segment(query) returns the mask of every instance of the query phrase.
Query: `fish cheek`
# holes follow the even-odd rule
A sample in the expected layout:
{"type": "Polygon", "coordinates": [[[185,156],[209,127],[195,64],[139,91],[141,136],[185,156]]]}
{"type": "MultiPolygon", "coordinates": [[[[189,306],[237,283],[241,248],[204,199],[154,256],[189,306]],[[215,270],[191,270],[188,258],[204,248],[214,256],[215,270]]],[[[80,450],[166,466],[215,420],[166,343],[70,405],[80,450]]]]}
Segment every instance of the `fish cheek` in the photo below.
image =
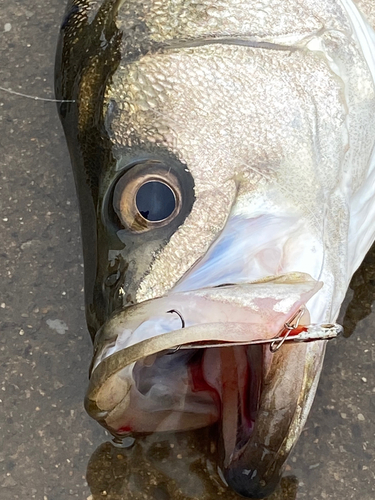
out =
{"type": "Polygon", "coordinates": [[[158,148],[151,147],[142,151],[126,151],[120,158],[115,169],[106,177],[109,181],[106,188],[101,186],[102,197],[100,214],[97,218],[97,254],[96,263],[90,262],[91,269],[86,269],[88,273],[96,272],[93,294],[87,305],[87,322],[95,325],[96,330],[106,321],[113,312],[137,302],[136,295],[140,283],[149,272],[155,258],[163,249],[177,229],[183,225],[186,218],[191,212],[195,199],[193,178],[187,166],[168,152],[158,148]]]}
{"type": "MultiPolygon", "coordinates": [[[[77,6],[69,6],[61,28],[61,34],[56,57],[56,97],[65,100],[58,109],[64,129],[71,157],[80,207],[82,237],[85,271],[85,301],[87,325],[92,337],[113,311],[133,302],[132,288],[136,285],[139,274],[147,272],[148,262],[170,237],[166,230],[153,236],[134,238],[131,232],[124,234],[123,229],[117,222],[102,216],[102,203],[116,176],[117,159],[122,156],[122,151],[115,153],[108,124],[103,117],[105,91],[121,60],[121,49],[122,31],[118,29],[116,22],[117,12],[117,2],[103,2],[96,8],[89,2],[78,2],[77,6]]],[[[136,59],[141,50],[139,46],[132,55],[136,59]]],[[[127,151],[127,157],[134,155],[134,151],[127,151]]]]}

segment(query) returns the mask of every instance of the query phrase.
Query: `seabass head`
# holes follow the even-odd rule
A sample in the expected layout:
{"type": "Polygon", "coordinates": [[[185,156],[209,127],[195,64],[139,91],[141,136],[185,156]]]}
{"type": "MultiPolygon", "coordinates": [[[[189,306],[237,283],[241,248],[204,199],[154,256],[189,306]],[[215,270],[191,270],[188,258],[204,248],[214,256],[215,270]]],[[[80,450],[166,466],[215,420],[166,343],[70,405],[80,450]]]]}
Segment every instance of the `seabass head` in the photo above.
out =
{"type": "MultiPolygon", "coordinates": [[[[278,482],[284,463],[305,422],[317,384],[324,352],[324,342],[285,346],[276,353],[263,346],[214,347],[221,342],[241,343],[274,337],[302,306],[308,304],[303,323],[335,320],[352,271],[347,260],[353,257],[346,247],[350,216],[349,191],[360,187],[360,174],[346,179],[342,170],[348,155],[348,116],[351,111],[350,129],[369,107],[351,103],[347,89],[354,86],[336,73],[333,62],[341,40],[321,50],[310,11],[290,25],[287,44],[269,18],[271,36],[252,38],[237,25],[235,36],[227,36],[234,14],[215,26],[215,16],[207,9],[205,21],[193,18],[193,34],[178,8],[157,12],[154,3],[122,2],[113,6],[110,1],[67,11],[58,58],[57,94],[76,103],[62,106],[60,110],[73,162],[81,208],[85,267],[86,309],[88,325],[96,345],[86,406],[89,412],[115,435],[148,432],[191,429],[220,422],[223,462],[227,480],[240,493],[257,499],[268,495],[278,482]],[[163,29],[173,16],[176,21],[181,16],[181,25],[163,29]]],[[[372,148],[362,139],[363,163],[372,148]]],[[[361,77],[370,82],[370,74],[363,69],[361,77]]],[[[242,14],[254,21],[255,11],[242,14]]],[[[369,82],[368,103],[374,91],[369,82]]],[[[344,42],[355,49],[353,39],[344,42]]]]}

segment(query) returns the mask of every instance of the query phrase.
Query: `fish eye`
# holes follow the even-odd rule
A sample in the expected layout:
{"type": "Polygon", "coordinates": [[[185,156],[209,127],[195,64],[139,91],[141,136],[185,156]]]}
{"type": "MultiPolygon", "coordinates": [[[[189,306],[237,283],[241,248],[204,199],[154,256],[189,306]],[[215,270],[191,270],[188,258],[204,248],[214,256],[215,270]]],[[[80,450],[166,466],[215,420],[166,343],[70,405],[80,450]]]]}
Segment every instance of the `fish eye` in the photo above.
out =
{"type": "Polygon", "coordinates": [[[169,170],[160,164],[148,163],[149,164],[138,165],[123,174],[117,182],[114,189],[113,200],[113,207],[122,225],[135,232],[143,232],[155,228],[165,226],[177,216],[181,208],[181,191],[179,182],[176,176],[169,170]]]}
{"type": "Polygon", "coordinates": [[[141,216],[148,221],[155,222],[159,222],[168,218],[173,212],[176,206],[176,199],[173,190],[168,185],[158,181],[149,181],[140,186],[136,195],[136,206],[141,216]]]}

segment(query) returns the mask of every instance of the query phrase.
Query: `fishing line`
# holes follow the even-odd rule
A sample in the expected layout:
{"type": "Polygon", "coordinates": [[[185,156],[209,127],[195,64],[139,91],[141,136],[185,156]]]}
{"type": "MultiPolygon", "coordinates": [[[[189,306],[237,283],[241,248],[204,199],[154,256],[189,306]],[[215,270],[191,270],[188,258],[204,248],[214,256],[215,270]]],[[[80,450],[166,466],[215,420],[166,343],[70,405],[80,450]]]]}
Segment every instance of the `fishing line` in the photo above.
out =
{"type": "Polygon", "coordinates": [[[30,99],[37,101],[51,102],[58,103],[73,103],[77,101],[73,100],[58,100],[50,98],[46,98],[34,96],[22,93],[9,89],[0,86],[0,90],[8,93],[14,95],[30,99]]]}

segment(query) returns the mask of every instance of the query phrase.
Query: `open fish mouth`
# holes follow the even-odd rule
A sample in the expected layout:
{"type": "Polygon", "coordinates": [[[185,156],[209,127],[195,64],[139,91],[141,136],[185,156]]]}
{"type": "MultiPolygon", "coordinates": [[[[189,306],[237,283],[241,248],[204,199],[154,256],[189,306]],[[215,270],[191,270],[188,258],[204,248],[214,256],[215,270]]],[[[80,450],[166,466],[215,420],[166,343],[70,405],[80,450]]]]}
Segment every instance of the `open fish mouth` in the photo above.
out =
{"type": "MultiPolygon", "coordinates": [[[[312,400],[320,371],[324,342],[287,345],[275,353],[270,352],[269,345],[242,345],[258,339],[268,340],[274,338],[290,318],[295,315],[323,285],[306,274],[291,273],[248,284],[228,285],[187,292],[173,293],[129,307],[113,315],[97,334],[90,383],[86,398],[86,408],[89,414],[117,436],[125,436],[131,433],[144,433],[194,429],[217,423],[221,426],[222,467],[227,481],[240,493],[255,498],[267,496],[278,484],[283,465],[302,428],[312,400]],[[215,347],[215,343],[231,343],[229,347],[215,347]],[[202,343],[213,346],[201,348],[202,343]]],[[[303,325],[310,321],[307,311],[300,320],[303,325]]]]}

